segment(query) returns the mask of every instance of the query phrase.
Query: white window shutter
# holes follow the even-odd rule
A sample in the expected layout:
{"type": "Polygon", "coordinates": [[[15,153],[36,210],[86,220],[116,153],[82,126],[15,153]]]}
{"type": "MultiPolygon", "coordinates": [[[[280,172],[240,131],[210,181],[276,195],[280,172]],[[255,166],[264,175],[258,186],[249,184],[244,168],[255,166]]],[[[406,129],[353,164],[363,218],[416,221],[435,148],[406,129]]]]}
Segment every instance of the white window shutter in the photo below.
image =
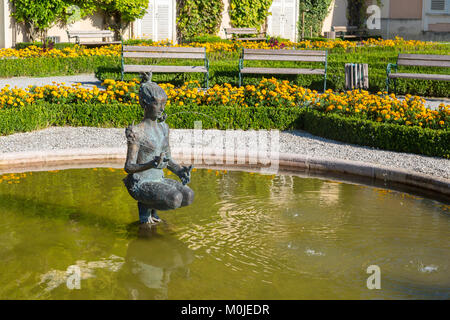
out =
{"type": "Polygon", "coordinates": [[[141,21],[141,37],[150,39],[154,39],[154,28],[155,20],[154,16],[155,16],[154,4],[154,0],[149,0],[149,3],[146,14],[144,16],[141,21]]]}
{"type": "Polygon", "coordinates": [[[269,31],[271,36],[282,36],[283,31],[282,24],[282,0],[273,0],[273,2],[270,9],[271,14],[269,17],[268,26],[269,24],[269,31]]]}
{"type": "Polygon", "coordinates": [[[171,0],[156,0],[157,12],[156,16],[157,30],[157,41],[171,39],[171,25],[172,21],[171,16],[172,16],[171,7],[171,0]]]}
{"type": "Polygon", "coordinates": [[[292,41],[295,41],[296,28],[297,27],[296,20],[296,0],[284,0],[283,13],[283,33],[282,37],[288,39],[292,41]]]}

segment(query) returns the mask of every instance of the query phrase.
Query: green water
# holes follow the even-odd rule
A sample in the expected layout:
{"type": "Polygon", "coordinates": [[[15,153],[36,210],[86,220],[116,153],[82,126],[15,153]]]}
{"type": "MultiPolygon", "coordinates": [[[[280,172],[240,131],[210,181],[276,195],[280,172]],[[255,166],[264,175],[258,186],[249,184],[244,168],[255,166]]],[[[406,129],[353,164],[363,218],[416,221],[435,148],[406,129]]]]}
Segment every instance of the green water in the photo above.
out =
{"type": "Polygon", "coordinates": [[[450,207],[436,201],[394,191],[317,179],[288,176],[266,176],[241,172],[219,172],[204,170],[193,172],[191,186],[197,196],[192,206],[173,211],[159,212],[166,222],[150,230],[137,227],[137,205],[127,192],[121,180],[125,176],[121,170],[100,169],[74,169],[55,172],[38,172],[0,176],[0,299],[345,299],[386,299],[405,298],[450,299],[450,207]],[[379,265],[381,272],[381,289],[368,290],[366,283],[369,265],[379,265]],[[66,283],[68,266],[77,266],[81,272],[80,289],[69,289],[66,283]]]}

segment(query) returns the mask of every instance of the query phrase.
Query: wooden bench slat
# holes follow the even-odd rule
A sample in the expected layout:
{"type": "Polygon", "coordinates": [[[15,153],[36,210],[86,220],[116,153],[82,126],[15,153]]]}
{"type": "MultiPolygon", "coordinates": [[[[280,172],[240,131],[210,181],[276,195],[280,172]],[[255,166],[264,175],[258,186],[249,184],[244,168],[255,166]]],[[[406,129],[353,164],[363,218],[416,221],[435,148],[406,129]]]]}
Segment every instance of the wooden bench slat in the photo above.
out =
{"type": "Polygon", "coordinates": [[[332,26],[332,31],[339,32],[358,31],[358,27],[356,26],[332,26]]]}
{"type": "Polygon", "coordinates": [[[191,53],[201,53],[206,54],[206,48],[202,47],[166,47],[144,46],[132,46],[124,45],[123,47],[123,51],[126,52],[134,52],[132,51],[141,52],[170,52],[191,53]]]}
{"type": "Polygon", "coordinates": [[[227,32],[231,34],[237,34],[235,35],[242,34],[259,34],[261,33],[256,30],[251,30],[245,31],[239,30],[241,31],[233,31],[227,32]]]}
{"type": "Polygon", "coordinates": [[[238,38],[235,40],[244,41],[256,41],[254,40],[262,41],[267,39],[264,37],[255,37],[251,38],[238,38]]]}
{"type": "Polygon", "coordinates": [[[413,66],[432,67],[450,67],[450,61],[434,60],[420,60],[402,59],[398,59],[397,65],[408,66],[413,66]]]}
{"type": "Polygon", "coordinates": [[[398,58],[404,60],[402,59],[417,60],[428,60],[435,61],[433,60],[446,61],[450,61],[450,55],[432,55],[424,54],[426,55],[416,54],[399,54],[398,58]]]}
{"type": "Polygon", "coordinates": [[[256,28],[226,28],[224,29],[226,33],[243,34],[260,33],[256,28]]]}
{"type": "Polygon", "coordinates": [[[241,69],[241,73],[254,74],[313,74],[324,75],[326,70],[322,69],[311,69],[289,68],[255,68],[248,67],[241,69]]]}
{"type": "Polygon", "coordinates": [[[206,67],[202,66],[169,66],[147,65],[124,65],[124,72],[142,72],[165,73],[178,73],[190,72],[203,73],[207,73],[206,67]]]}
{"type": "Polygon", "coordinates": [[[83,45],[106,45],[119,44],[122,42],[120,41],[107,41],[97,42],[91,41],[93,42],[81,42],[78,44],[83,45]]]}
{"type": "Polygon", "coordinates": [[[450,75],[440,74],[423,74],[403,73],[391,73],[388,78],[394,78],[392,79],[399,78],[412,79],[431,80],[446,81],[450,81],[450,75]]]}
{"type": "Polygon", "coordinates": [[[245,61],[246,60],[255,60],[276,61],[297,61],[302,62],[300,61],[307,62],[325,62],[326,58],[326,57],[314,56],[310,56],[282,55],[264,55],[252,54],[248,54],[244,56],[245,61]]]}
{"type": "Polygon", "coordinates": [[[205,59],[205,57],[204,53],[196,53],[174,52],[123,52],[123,57],[126,58],[158,58],[185,59],[205,59]]]}
{"type": "Polygon", "coordinates": [[[95,34],[91,35],[78,35],[74,36],[81,39],[82,38],[104,38],[113,37],[113,35],[98,34],[95,34]]]}
{"type": "Polygon", "coordinates": [[[284,49],[244,49],[244,55],[247,54],[255,54],[272,55],[276,54],[277,55],[299,55],[318,56],[326,56],[326,51],[318,50],[306,50],[284,49]]]}
{"type": "Polygon", "coordinates": [[[224,28],[224,29],[226,36],[230,35],[235,39],[233,40],[242,41],[262,41],[266,40],[265,33],[265,32],[258,31],[256,28],[224,28]],[[256,37],[246,37],[242,35],[256,35],[256,37]],[[234,36],[239,36],[241,37],[234,38],[234,36]]]}
{"type": "Polygon", "coordinates": [[[108,33],[113,34],[113,32],[109,30],[77,30],[69,30],[66,32],[71,33],[85,34],[96,33],[108,33]]]}

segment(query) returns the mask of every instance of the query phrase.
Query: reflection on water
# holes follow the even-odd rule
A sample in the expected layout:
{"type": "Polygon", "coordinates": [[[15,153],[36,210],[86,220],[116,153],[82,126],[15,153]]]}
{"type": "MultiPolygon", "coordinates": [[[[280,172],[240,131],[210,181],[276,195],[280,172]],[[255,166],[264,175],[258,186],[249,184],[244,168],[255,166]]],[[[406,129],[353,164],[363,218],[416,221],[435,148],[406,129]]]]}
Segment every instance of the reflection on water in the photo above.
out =
{"type": "Polygon", "coordinates": [[[449,298],[450,216],[449,206],[436,201],[394,191],[324,180],[300,178],[293,176],[265,176],[249,173],[200,170],[193,173],[191,186],[197,195],[193,206],[161,213],[164,223],[154,227],[140,227],[135,223],[137,219],[135,203],[121,183],[123,171],[114,169],[84,169],[0,175],[0,298],[17,299],[316,299],[332,298],[336,299],[449,298]],[[382,290],[367,290],[368,265],[378,265],[381,269],[382,290]],[[81,269],[81,290],[67,289],[67,269],[75,265],[81,269]]]}
{"type": "Polygon", "coordinates": [[[194,259],[193,251],[189,249],[183,242],[170,235],[158,233],[158,228],[164,227],[164,224],[155,226],[147,225],[139,225],[138,238],[129,243],[126,255],[125,264],[123,268],[121,278],[124,284],[128,289],[131,299],[168,299],[168,286],[170,281],[171,273],[176,270],[182,272],[188,280],[189,278],[189,265],[194,259]]]}

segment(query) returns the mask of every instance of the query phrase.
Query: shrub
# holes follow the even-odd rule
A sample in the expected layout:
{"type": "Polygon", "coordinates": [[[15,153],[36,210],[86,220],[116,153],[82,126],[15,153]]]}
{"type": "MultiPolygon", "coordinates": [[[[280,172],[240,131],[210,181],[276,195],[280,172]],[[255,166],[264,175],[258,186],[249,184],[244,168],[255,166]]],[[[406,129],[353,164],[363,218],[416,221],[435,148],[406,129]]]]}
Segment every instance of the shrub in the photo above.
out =
{"type": "Polygon", "coordinates": [[[411,127],[393,124],[380,123],[368,120],[359,119],[355,117],[345,117],[335,114],[326,114],[313,110],[308,110],[303,115],[302,128],[306,131],[319,136],[344,142],[368,146],[388,150],[412,153],[450,158],[450,130],[438,130],[426,129],[415,126],[411,127]]]}
{"type": "MultiPolygon", "coordinates": [[[[445,129],[450,128],[450,106],[440,105],[437,111],[425,107],[423,98],[407,95],[404,100],[399,100],[393,94],[387,95],[382,93],[372,94],[366,91],[355,90],[342,93],[338,93],[328,90],[323,94],[300,87],[286,81],[280,81],[273,78],[261,80],[257,85],[248,85],[241,87],[237,87],[227,84],[221,86],[217,85],[205,91],[200,88],[198,82],[188,82],[179,87],[169,83],[160,84],[168,96],[167,105],[196,105],[203,106],[220,105],[248,107],[289,107],[294,108],[305,107],[325,113],[332,113],[347,117],[355,117],[380,122],[398,124],[408,126],[418,126],[434,129],[445,129]]],[[[138,102],[138,79],[129,82],[109,80],[103,82],[106,90],[95,87],[91,89],[80,88],[78,84],[71,87],[60,85],[48,85],[41,87],[33,87],[25,89],[10,89],[6,87],[0,91],[0,108],[8,109],[31,104],[42,101],[63,104],[90,103],[127,103],[132,104],[138,102]]]]}
{"type": "MultiPolygon", "coordinates": [[[[42,47],[42,42],[18,42],[20,43],[16,43],[15,48],[16,50],[20,50],[25,49],[31,46],[35,46],[43,48],[42,47]]],[[[62,42],[60,43],[55,43],[53,44],[53,48],[61,50],[61,49],[68,48],[72,48],[76,47],[76,43],[62,42]]]]}
{"type": "MultiPolygon", "coordinates": [[[[176,105],[167,106],[166,111],[168,115],[167,122],[171,128],[193,128],[195,120],[201,120],[203,129],[276,129],[283,130],[302,129],[316,135],[345,142],[352,143],[401,152],[408,152],[450,158],[450,130],[435,130],[403,126],[395,124],[386,124],[350,117],[346,117],[336,114],[327,114],[305,108],[269,107],[233,107],[221,105],[203,106],[191,104],[182,106],[176,105]]],[[[108,104],[91,103],[69,104],[54,104],[46,102],[39,102],[31,106],[2,110],[0,114],[0,135],[41,129],[51,126],[66,126],[124,127],[135,121],[140,121],[143,116],[143,111],[137,103],[129,105],[116,103],[108,104]]]]}

